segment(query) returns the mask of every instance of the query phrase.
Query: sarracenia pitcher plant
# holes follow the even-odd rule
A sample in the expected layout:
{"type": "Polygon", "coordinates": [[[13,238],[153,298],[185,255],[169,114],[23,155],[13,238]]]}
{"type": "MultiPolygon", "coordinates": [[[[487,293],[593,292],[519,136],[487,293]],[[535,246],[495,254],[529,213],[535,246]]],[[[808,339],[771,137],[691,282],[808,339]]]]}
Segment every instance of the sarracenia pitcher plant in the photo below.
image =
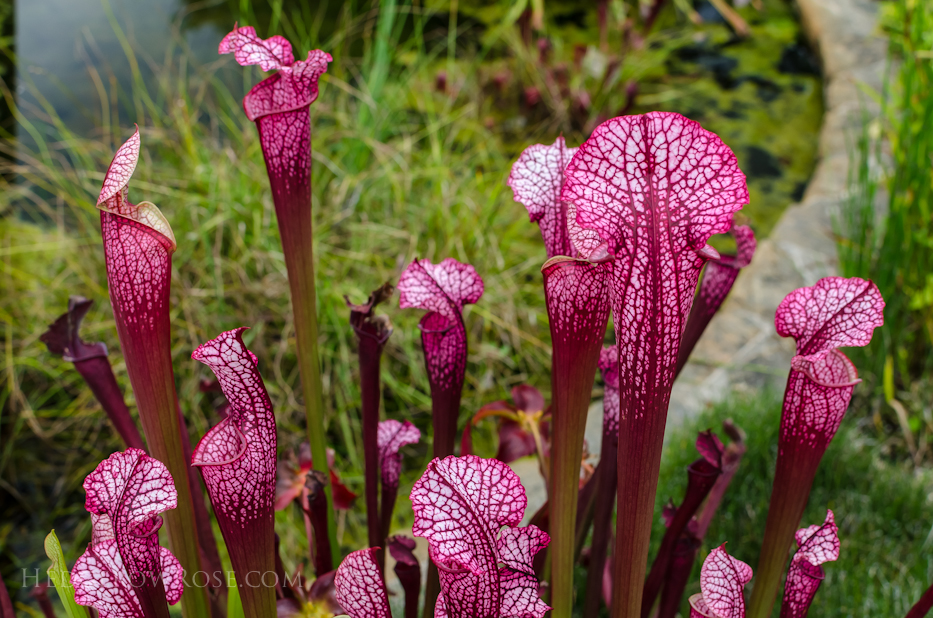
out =
{"type": "MultiPolygon", "coordinates": [[[[537,581],[532,568],[533,557],[548,545],[548,535],[533,525],[518,528],[527,504],[525,492],[517,475],[501,461],[468,455],[433,460],[412,490],[411,498],[415,516],[413,533],[428,540],[430,560],[437,565],[440,575],[440,591],[433,614],[439,618],[543,618],[549,607],[539,598],[537,581]]],[[[377,549],[371,548],[350,553],[338,569],[335,581],[338,600],[351,618],[391,618],[386,591],[374,553],[377,549]]]]}
{"type": "Polygon", "coordinates": [[[92,540],[85,552],[76,562],[70,575],[76,603],[95,608],[102,616],[116,616],[130,618],[169,618],[167,603],[175,604],[183,596],[184,588],[182,566],[169,550],[159,545],[158,534],[162,521],[160,515],[175,508],[177,504],[177,493],[169,470],[160,462],[139,449],[132,448],[112,455],[85,478],[86,506],[92,521],[92,540]]]}
{"type": "MultiPolygon", "coordinates": [[[[290,42],[278,35],[262,40],[252,27],[236,27],[220,43],[219,54],[233,53],[239,65],[259,65],[262,71],[277,71],[255,86],[244,98],[243,104],[247,117],[256,124],[270,182],[290,287],[299,366],[307,418],[307,431],[315,468],[327,473],[326,443],[324,429],[324,408],[317,343],[318,329],[312,243],[313,239],[311,193],[311,124],[309,108],[318,96],[318,79],[327,69],[332,56],[320,50],[311,50],[305,60],[295,60],[290,42]]],[[[336,546],[335,524],[332,508],[328,516],[331,544],[336,546]]]]}
{"type": "MultiPolygon", "coordinates": [[[[699,433],[682,503],[663,510],[668,528],[650,572],[646,574],[663,439],[673,381],[755,250],[755,236],[736,214],[748,200],[746,182],[732,151],[714,134],[676,113],[655,112],[606,120],[576,149],[563,140],[527,148],[512,167],[508,184],[540,229],[547,258],[541,269],[552,344],[551,402],[527,384],[513,388],[514,404],[495,402],[470,413],[502,416],[498,460],[472,456],[468,420],[459,457],[453,456],[468,362],[465,306],[480,301],[485,283],[473,267],[448,257],[437,264],[415,258],[398,278],[399,306],[425,311],[419,325],[432,404],[433,459],[410,492],[415,534],[428,542],[424,616],[463,618],[572,618],[575,568],[590,521],[594,526],[583,618],[596,618],[608,592],[612,618],[674,617],[711,520],[745,451],[741,430],[724,423],[732,442],[727,448],[710,430],[699,433]],[[507,461],[536,452],[549,496],[529,526],[519,527],[527,505],[525,490],[507,461]],[[583,437],[597,367],[605,381],[601,461],[596,472],[584,458],[583,437]],[[712,235],[729,232],[736,239],[736,255],[721,255],[708,243],[712,235]],[[612,316],[615,342],[603,347],[612,316]],[[551,579],[544,595],[538,573],[551,579]]],[[[214,538],[206,509],[194,510],[192,474],[201,473],[238,583],[232,601],[250,618],[270,618],[329,608],[357,618],[391,618],[384,565],[388,554],[405,592],[405,618],[417,616],[422,570],[415,540],[393,533],[404,446],[418,442],[422,432],[408,419],[380,420],[382,353],[393,327],[373,310],[394,292],[386,283],[360,305],[348,304],[359,351],[368,547],[341,560],[333,509],[350,510],[356,496],[336,478],[325,441],[312,243],[310,107],[331,57],[318,49],[299,61],[281,36],[261,39],[251,27],[237,27],[222,40],[218,51],[273,74],[250,90],[243,103],[247,118],[256,123],[272,191],[291,295],[308,438],[297,459],[276,461],[277,434],[272,405],[253,354],[244,345],[242,328],[222,333],[191,354],[211,369],[227,401],[217,422],[192,450],[175,390],[169,316],[171,257],[177,245],[168,221],[152,203],[130,203],[128,186],[140,155],[139,131],[120,147],[104,178],[99,206],[111,304],[146,442],[137,431],[101,344],[84,343],[77,330],[91,303],[77,296],[41,340],[81,371],[129,449],[102,462],[85,480],[93,540],[69,574],[54,534],[49,536],[54,572],[71,616],[84,615],[75,602],[93,607],[104,617],[169,618],[168,605],[181,599],[185,618],[216,616],[223,599],[210,608],[205,586],[185,586],[184,575],[216,562],[198,541],[214,538]],[[316,579],[309,587],[299,567],[287,582],[273,514],[297,500],[301,506],[316,579]],[[158,546],[163,516],[172,551],[158,546]]],[[[822,525],[798,529],[817,468],[847,409],[858,375],[839,347],[867,345],[882,320],[883,299],[870,281],[830,277],[790,293],[776,310],[776,332],[797,341],[785,392],[775,477],[755,582],[750,567],[718,545],[703,560],[698,592],[689,599],[691,618],[746,618],[746,585],[753,583],[747,616],[769,618],[783,580],[782,618],[804,618],[823,578],[822,564],[839,557],[838,531],[831,510],[822,525]]],[[[0,610],[10,606],[0,587],[0,610]]]]}
{"type": "Polygon", "coordinates": [[[684,326],[693,301],[701,268],[706,261],[720,257],[706,242],[711,235],[726,232],[732,225],[732,214],[749,201],[745,179],[731,150],[714,134],[678,114],[654,112],[645,115],[615,118],[599,126],[579,149],[568,166],[561,198],[574,206],[569,210],[580,230],[571,229],[571,239],[586,260],[605,266],[619,354],[619,389],[621,404],[618,456],[618,504],[614,562],[612,615],[616,618],[639,617],[667,410],[684,326]],[[602,243],[591,250],[582,250],[591,245],[594,231],[602,243]]]}
{"type": "Polygon", "coordinates": [[[375,314],[376,306],[388,300],[394,292],[394,287],[388,282],[370,294],[365,304],[355,305],[345,297],[350,313],[350,324],[357,338],[361,394],[361,426],[363,447],[365,492],[369,546],[381,546],[386,534],[382,534],[378,503],[379,467],[378,438],[379,415],[381,396],[381,359],[384,347],[393,330],[388,316],[375,314]]]}
{"type": "Polygon", "coordinates": [[[509,179],[517,200],[525,204],[533,221],[539,222],[550,259],[543,269],[552,337],[553,439],[551,453],[552,606],[555,618],[569,618],[572,601],[572,577],[576,482],[587,406],[609,312],[614,316],[618,355],[618,382],[621,403],[618,454],[618,509],[613,582],[613,616],[631,618],[639,615],[667,407],[684,330],[703,264],[721,257],[706,243],[710,236],[730,230],[734,213],[749,200],[745,179],[731,150],[716,136],[678,114],[655,112],[640,116],[619,117],[601,124],[578,150],[567,149],[561,138],[552,146],[532,146],[517,162],[509,179]]]}
{"type": "MultiPolygon", "coordinates": [[[[171,274],[171,256],[177,246],[169,223],[155,205],[149,202],[131,203],[128,198],[128,186],[138,161],[140,150],[140,138],[138,128],[131,138],[119,148],[106,174],[98,201],[110,297],[121,346],[150,454],[166,465],[178,494],[177,507],[165,514],[170,545],[185,572],[193,573],[200,570],[199,543],[187,463],[184,455],[171,356],[169,297],[171,274]]],[[[205,588],[195,588],[185,595],[182,605],[186,618],[209,615],[208,600],[205,588]]]]}
{"type": "Polygon", "coordinates": [[[567,147],[562,137],[552,145],[533,145],[526,149],[513,166],[509,179],[516,200],[525,206],[532,222],[538,223],[549,259],[542,268],[546,301],[552,340],[552,389],[550,467],[548,476],[551,577],[551,599],[554,616],[569,616],[573,597],[572,570],[574,564],[579,473],[587,409],[610,310],[609,293],[607,282],[608,265],[578,259],[580,252],[571,242],[568,215],[571,210],[561,197],[565,182],[564,171],[578,149],[567,147]]]}
{"type": "Polygon", "coordinates": [[[246,615],[259,618],[272,618],[276,617],[275,588],[262,578],[263,574],[275,571],[274,504],[276,477],[276,431],[272,405],[257,367],[258,360],[245,346],[242,339],[243,328],[225,332],[198,347],[191,357],[208,366],[215,374],[226,397],[230,403],[226,417],[203,437],[194,450],[192,464],[201,470],[236,576],[239,593],[246,615]]]}
{"type": "Polygon", "coordinates": [[[797,354],[792,360],[784,397],[775,476],[758,568],[758,577],[753,588],[749,611],[750,618],[766,618],[770,615],[780,584],[781,577],[821,459],[838,428],[848,407],[855,385],[860,381],[854,366],[838,347],[867,346],[875,328],[882,325],[884,302],[878,289],[872,282],[857,278],[826,277],[813,286],[797,289],[784,299],[776,311],[775,324],[778,334],[796,339],[797,354]]]}
{"type": "MultiPolygon", "coordinates": [[[[430,386],[432,405],[433,451],[435,457],[442,458],[453,454],[468,354],[467,332],[462,313],[464,305],[477,303],[484,291],[483,281],[472,265],[461,263],[450,257],[436,264],[416,258],[401,275],[398,285],[400,308],[421,308],[428,311],[419,322],[426,368],[430,386]]],[[[424,617],[430,618],[439,589],[438,570],[431,563],[428,570],[425,596],[424,617]]]]}
{"type": "Polygon", "coordinates": [[[94,302],[80,296],[71,296],[69,300],[68,311],[59,317],[40,338],[47,346],[50,352],[62,356],[64,360],[72,363],[89,387],[107,415],[111,423],[127,447],[141,449],[145,448],[142,438],[133,420],[108,359],[108,348],[102,343],[88,343],[81,340],[79,330],[82,321],[94,302]]]}

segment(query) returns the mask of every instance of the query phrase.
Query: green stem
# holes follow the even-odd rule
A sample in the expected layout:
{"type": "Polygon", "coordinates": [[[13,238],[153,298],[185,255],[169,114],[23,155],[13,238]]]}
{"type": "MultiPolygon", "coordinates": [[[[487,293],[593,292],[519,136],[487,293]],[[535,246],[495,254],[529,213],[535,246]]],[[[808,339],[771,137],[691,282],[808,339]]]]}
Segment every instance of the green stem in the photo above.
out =
{"type": "MultiPolygon", "coordinates": [[[[553,347],[552,368],[552,423],[551,466],[549,488],[550,515],[549,532],[552,540],[549,546],[552,618],[571,618],[573,602],[573,570],[575,558],[576,525],[581,461],[586,420],[602,341],[608,318],[608,305],[605,311],[592,310],[596,302],[589,306],[586,323],[582,325],[564,313],[567,304],[561,299],[553,298],[549,279],[567,274],[553,274],[546,264],[544,269],[547,300],[553,347]]],[[[562,268],[595,268],[588,265],[583,267],[571,264],[562,268]]]]}
{"type": "Polygon", "coordinates": [[[759,562],[755,571],[754,584],[747,614],[747,618],[770,618],[782,581],[789,553],[793,545],[796,531],[799,525],[808,500],[810,491],[822,453],[813,458],[813,449],[805,444],[799,449],[793,444],[783,444],[780,449],[759,562]]]}
{"type": "MultiPolygon", "coordinates": [[[[318,331],[312,243],[311,214],[308,208],[307,217],[301,217],[299,221],[284,221],[279,217],[279,227],[287,269],[292,302],[298,359],[306,411],[307,431],[314,469],[329,474],[326,450],[326,438],[323,421],[325,412],[318,349],[318,331]]],[[[332,548],[338,547],[336,537],[336,520],[334,516],[332,491],[329,483],[325,489],[327,500],[328,534],[332,548]]]]}
{"type": "MultiPolygon", "coordinates": [[[[305,108],[258,118],[257,124],[272,191],[291,295],[298,361],[306,411],[308,437],[314,469],[329,475],[324,420],[325,413],[318,350],[318,330],[313,253],[313,237],[311,183],[311,146],[309,109],[305,108]],[[299,138],[293,142],[282,143],[279,133],[283,125],[288,123],[299,138]]],[[[326,487],[328,534],[332,548],[338,547],[336,540],[336,520],[334,516],[332,491],[329,483],[326,487]]],[[[335,560],[339,553],[333,552],[335,560]]]]}
{"type": "MultiPolygon", "coordinates": [[[[587,410],[596,368],[596,359],[594,358],[588,384],[573,390],[568,383],[561,388],[556,385],[564,380],[555,375],[554,419],[562,417],[559,424],[555,423],[552,441],[550,485],[549,499],[551,507],[549,532],[551,536],[551,602],[553,618],[570,618],[573,604],[573,567],[575,555],[575,539],[580,466],[587,410]]],[[[586,375],[580,375],[577,381],[585,384],[586,375]]]]}
{"type": "Polygon", "coordinates": [[[543,437],[540,430],[540,417],[536,415],[527,425],[534,439],[536,451],[536,458],[539,465],[539,469],[546,484],[549,483],[549,479],[550,465],[548,459],[545,454],[543,437]]]}
{"type": "MultiPolygon", "coordinates": [[[[160,380],[162,388],[153,389],[161,392],[159,414],[143,413],[144,403],[134,381],[134,391],[144,431],[151,455],[165,464],[172,476],[178,494],[177,507],[163,513],[170,547],[186,573],[195,573],[201,570],[198,535],[188,471],[189,463],[184,459],[176,406],[176,398],[170,356],[163,363],[165,369],[164,380],[160,380]]],[[[184,618],[202,618],[210,615],[210,606],[206,588],[187,586],[181,601],[184,618]]]]}

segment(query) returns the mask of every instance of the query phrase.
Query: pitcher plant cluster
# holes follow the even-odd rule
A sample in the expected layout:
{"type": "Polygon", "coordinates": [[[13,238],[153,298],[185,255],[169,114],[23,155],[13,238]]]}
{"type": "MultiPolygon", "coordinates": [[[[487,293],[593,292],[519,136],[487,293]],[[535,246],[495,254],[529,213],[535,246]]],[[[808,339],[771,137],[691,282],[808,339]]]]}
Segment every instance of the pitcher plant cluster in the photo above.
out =
{"type": "MultiPolygon", "coordinates": [[[[392,614],[386,583],[387,551],[404,595],[404,618],[512,618],[571,617],[575,605],[585,618],[596,618],[606,605],[613,618],[675,617],[708,530],[745,453],[743,431],[726,422],[727,445],[711,430],[699,434],[682,501],[655,512],[655,499],[671,389],[698,340],[756,251],[755,235],[735,214],[749,201],[745,178],[730,148],[700,125],[675,113],[655,112],[606,120],[577,148],[558,140],[529,146],[514,163],[507,183],[540,230],[548,258],[541,268],[552,342],[551,401],[527,384],[512,389],[512,401],[492,402],[473,412],[460,409],[469,352],[463,307],[482,301],[484,281],[472,266],[448,257],[436,264],[418,258],[361,304],[346,300],[358,349],[367,546],[344,555],[336,541],[334,511],[353,509],[357,497],[340,481],[325,439],[317,328],[311,217],[311,107],[331,55],[315,49],[300,61],[282,36],[260,39],[252,27],[235,27],[218,50],[273,74],[248,92],[243,108],[259,131],[287,267],[308,435],[300,451],[277,456],[275,415],[261,375],[263,361],[246,349],[243,327],[220,334],[191,353],[217,377],[203,388],[222,391],[227,403],[217,410],[218,422],[192,448],[174,386],[169,295],[174,237],[168,220],[149,202],[130,203],[129,185],[141,151],[139,129],[118,150],[105,176],[98,202],[111,305],[144,436],[139,435],[101,344],[83,342],[78,329],[91,301],[76,296],[42,340],[81,373],[128,448],[103,461],[84,483],[93,532],[91,544],[68,572],[54,533],[49,536],[50,570],[70,617],[87,616],[164,618],[179,599],[185,617],[349,614],[353,618],[389,618],[392,614]],[[391,536],[405,447],[422,439],[408,419],[381,419],[381,355],[394,327],[376,308],[391,301],[397,289],[399,308],[424,311],[419,325],[432,405],[432,460],[411,491],[414,536],[424,538],[423,551],[406,535],[391,536]],[[274,510],[301,508],[315,578],[285,576],[274,526],[274,510]],[[524,527],[526,492],[508,462],[534,454],[547,485],[547,502],[524,527]],[[601,456],[595,468],[585,459],[584,430],[598,369],[604,384],[601,456]],[[500,444],[495,459],[472,455],[471,426],[497,421],[500,444]],[[221,553],[229,558],[236,581],[211,577],[207,585],[195,585],[185,574],[221,571],[221,553]],[[656,516],[663,516],[667,530],[654,557],[649,556],[650,531],[656,516]],[[735,237],[735,255],[721,254],[708,243],[718,233],[735,237]],[[573,586],[576,565],[587,568],[586,586],[573,586]],[[227,549],[218,549],[211,522],[217,523],[227,549]],[[164,521],[168,549],[158,542],[164,521]]],[[[767,618],[781,593],[781,617],[804,617],[822,581],[824,564],[839,557],[838,531],[831,510],[823,523],[801,521],[816,470],[849,405],[858,372],[839,348],[867,345],[882,320],[884,301],[871,281],[830,277],[789,293],[775,312],[776,332],[797,342],[784,398],[774,486],[756,569],[728,552],[724,540],[703,558],[698,593],[688,599],[691,617],[767,618]]]]}

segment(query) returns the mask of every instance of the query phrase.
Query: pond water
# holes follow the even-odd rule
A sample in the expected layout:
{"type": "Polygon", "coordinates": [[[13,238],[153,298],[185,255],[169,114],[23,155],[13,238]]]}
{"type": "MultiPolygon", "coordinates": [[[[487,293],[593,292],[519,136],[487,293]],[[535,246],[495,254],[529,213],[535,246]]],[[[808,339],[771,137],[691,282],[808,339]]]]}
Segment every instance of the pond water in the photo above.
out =
{"type": "Polygon", "coordinates": [[[225,32],[211,23],[188,27],[186,5],[178,0],[15,0],[15,50],[17,58],[16,75],[18,102],[27,112],[42,99],[46,100],[70,129],[79,134],[90,134],[101,121],[101,97],[98,85],[89,73],[89,66],[95,66],[104,86],[109,88],[112,79],[124,90],[132,84],[132,69],[124,48],[125,41],[138,58],[140,71],[144,78],[152,75],[151,66],[164,62],[166,53],[184,48],[198,61],[207,62],[216,59],[218,42],[225,32]]]}
{"type": "MultiPolygon", "coordinates": [[[[706,24],[692,24],[668,6],[644,46],[623,58],[622,67],[612,74],[613,55],[600,45],[599,16],[594,4],[573,0],[552,0],[546,3],[547,28],[552,40],[557,41],[549,66],[567,65],[570,72],[591,73],[588,83],[613,80],[603,99],[625,101],[626,85],[637,82],[638,96],[625,113],[639,113],[654,109],[678,111],[720,135],[733,149],[749,179],[751,203],[744,211],[760,235],[766,235],[787,205],[800,199],[814,165],[822,108],[822,88],[816,62],[801,41],[800,29],[789,3],[782,0],[765,0],[763,11],[744,10],[752,35],[739,40],[707,2],[693,3],[706,24]]],[[[16,100],[27,116],[37,115],[45,101],[74,133],[92,136],[109,108],[127,105],[108,94],[115,84],[126,90],[132,85],[134,67],[125,50],[132,49],[141,81],[146,82],[170,55],[184,54],[200,65],[217,61],[216,44],[235,20],[269,26],[272,4],[221,0],[15,0],[16,100]]],[[[512,2],[492,1],[460,4],[459,11],[458,50],[471,48],[468,41],[480,41],[504,19],[512,2]]],[[[504,142],[518,152],[527,142],[533,118],[519,96],[490,113],[505,134],[504,142]]],[[[341,10],[362,15],[372,6],[366,1],[312,5],[285,0],[281,12],[318,13],[325,32],[341,10]]],[[[431,23],[435,30],[447,28],[449,6],[440,1],[426,3],[439,11],[431,23]]],[[[244,86],[229,61],[220,76],[238,91],[244,86]]],[[[503,63],[503,51],[494,49],[487,60],[491,71],[503,63]]],[[[622,108],[622,104],[606,105],[608,114],[622,108]]],[[[17,134],[26,139],[23,127],[17,134]]]]}

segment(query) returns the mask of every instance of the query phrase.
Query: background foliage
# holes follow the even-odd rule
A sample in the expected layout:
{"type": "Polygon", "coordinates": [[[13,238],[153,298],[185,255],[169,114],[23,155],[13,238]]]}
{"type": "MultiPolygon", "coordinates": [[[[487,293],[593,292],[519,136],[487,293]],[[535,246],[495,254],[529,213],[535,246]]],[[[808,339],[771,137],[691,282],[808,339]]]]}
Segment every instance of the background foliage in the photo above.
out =
{"type": "Polygon", "coordinates": [[[904,0],[883,4],[882,24],[890,39],[891,65],[889,81],[880,93],[867,92],[881,107],[879,118],[867,121],[863,133],[856,138],[849,200],[840,220],[839,258],[842,274],[873,279],[886,299],[885,323],[867,349],[855,351],[853,360],[866,371],[869,386],[858,406],[867,412],[877,437],[888,438],[887,453],[905,452],[917,463],[930,460],[933,443],[933,384],[929,378],[933,360],[933,134],[933,4],[904,0]]]}

